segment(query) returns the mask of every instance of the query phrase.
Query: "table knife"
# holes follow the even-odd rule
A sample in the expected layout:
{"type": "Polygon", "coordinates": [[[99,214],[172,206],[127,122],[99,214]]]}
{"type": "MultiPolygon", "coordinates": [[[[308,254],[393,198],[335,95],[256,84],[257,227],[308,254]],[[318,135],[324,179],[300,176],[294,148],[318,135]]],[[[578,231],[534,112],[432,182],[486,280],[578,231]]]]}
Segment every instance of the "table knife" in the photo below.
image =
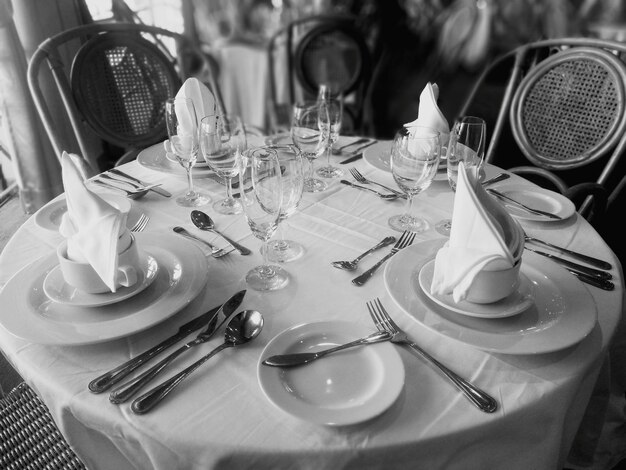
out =
{"type": "MultiPolygon", "coordinates": [[[[119,176],[124,177],[135,182],[144,186],[148,186],[149,184],[141,180],[122,171],[116,168],[114,168],[107,170],[119,176]]],[[[171,193],[162,188],[158,187],[153,187],[149,189],[165,197],[171,197],[171,193]]]]}
{"type": "Polygon", "coordinates": [[[88,386],[89,390],[93,393],[101,393],[107,390],[112,386],[120,381],[136,369],[158,354],[184,338],[192,332],[212,322],[216,322],[218,312],[227,304],[234,309],[239,305],[245,296],[246,290],[241,290],[230,298],[223,304],[213,308],[201,315],[182,325],[176,333],[150,349],[91,381],[88,386]]]}
{"type": "Polygon", "coordinates": [[[606,261],[596,258],[590,256],[585,254],[570,250],[566,248],[526,235],[525,238],[528,242],[540,244],[559,251],[601,269],[608,270],[612,270],[612,265],[606,261]]]}
{"type": "Polygon", "coordinates": [[[581,281],[599,288],[605,290],[610,291],[614,290],[615,286],[610,280],[600,279],[596,277],[587,275],[570,268],[566,268],[569,272],[576,276],[581,281]]]}
{"type": "Polygon", "coordinates": [[[363,153],[359,153],[357,154],[352,156],[344,160],[339,162],[341,164],[347,164],[355,161],[363,157],[363,153]]]}
{"type": "Polygon", "coordinates": [[[500,192],[490,188],[486,189],[486,191],[491,194],[495,195],[497,197],[510,203],[531,213],[548,217],[553,219],[562,220],[562,217],[552,213],[530,207],[500,192]]]}
{"type": "Polygon", "coordinates": [[[562,265],[567,268],[573,269],[588,276],[594,277],[600,279],[607,280],[612,279],[611,273],[583,265],[560,257],[553,254],[530,248],[528,246],[524,246],[526,250],[533,252],[551,259],[562,265]]]}

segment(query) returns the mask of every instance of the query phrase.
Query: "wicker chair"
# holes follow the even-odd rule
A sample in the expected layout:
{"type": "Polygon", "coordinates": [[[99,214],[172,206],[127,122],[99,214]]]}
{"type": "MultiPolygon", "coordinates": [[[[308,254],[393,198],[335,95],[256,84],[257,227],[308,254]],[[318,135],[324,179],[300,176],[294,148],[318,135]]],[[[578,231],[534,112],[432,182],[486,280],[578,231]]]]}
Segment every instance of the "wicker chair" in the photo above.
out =
{"type": "Polygon", "coordinates": [[[296,19],[276,32],[268,42],[267,51],[269,76],[270,126],[275,130],[289,125],[291,107],[298,97],[315,97],[320,84],[328,84],[332,96],[344,96],[344,121],[342,125],[342,133],[360,133],[363,123],[363,105],[371,77],[371,55],[362,33],[356,25],[355,17],[340,15],[318,15],[296,19]],[[287,96],[279,96],[278,84],[284,82],[287,96]]]}
{"type": "Polygon", "coordinates": [[[0,401],[0,468],[7,470],[33,470],[37,469],[56,470],[81,470],[86,468],[80,459],[74,453],[58,430],[47,408],[43,403],[26,383],[21,383],[16,387],[0,401]]]}
{"type": "Polygon", "coordinates": [[[184,79],[193,75],[206,82],[215,94],[219,106],[223,109],[221,94],[214,77],[211,64],[203,53],[193,46],[185,36],[154,26],[126,23],[100,23],[81,26],[62,32],[44,41],[30,59],[28,70],[28,84],[35,103],[54,150],[60,159],[62,149],[81,154],[96,173],[106,168],[106,159],[114,160],[120,155],[108,156],[99,145],[93,145],[94,136],[123,153],[122,161],[128,161],[142,149],[167,138],[164,116],[165,99],[175,95],[184,79]],[[59,95],[72,128],[75,139],[58,127],[64,122],[51,113],[49,102],[56,98],[43,90],[50,87],[46,80],[41,80],[45,63],[50,68],[59,95]],[[168,40],[176,44],[177,57],[173,57],[164,45],[168,40]],[[68,47],[79,41],[78,51],[65,61],[68,47]]]}
{"type": "Polygon", "coordinates": [[[494,87],[494,75],[508,69],[508,78],[502,85],[501,105],[491,127],[493,131],[486,155],[486,160],[529,178],[548,188],[561,192],[573,200],[579,213],[594,224],[604,213],[608,195],[623,173],[621,159],[626,143],[626,68],[620,56],[626,52],[626,44],[610,41],[582,38],[565,38],[540,41],[522,46],[499,58],[489,65],[477,82],[460,114],[478,114],[480,94],[494,87]],[[506,121],[510,124],[511,140],[521,152],[522,159],[515,160],[512,147],[504,148],[500,145],[506,138],[506,121]]]}

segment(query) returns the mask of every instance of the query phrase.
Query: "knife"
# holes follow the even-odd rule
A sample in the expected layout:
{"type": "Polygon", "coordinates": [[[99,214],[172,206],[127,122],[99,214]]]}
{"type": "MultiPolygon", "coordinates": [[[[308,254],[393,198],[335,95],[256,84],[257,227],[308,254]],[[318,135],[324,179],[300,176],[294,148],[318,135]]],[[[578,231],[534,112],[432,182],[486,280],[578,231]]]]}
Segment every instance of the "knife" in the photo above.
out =
{"type": "Polygon", "coordinates": [[[101,393],[107,390],[112,386],[120,381],[136,369],[158,354],[165,350],[191,333],[212,322],[215,324],[217,319],[217,313],[228,304],[228,308],[236,309],[244,298],[246,290],[242,290],[235,294],[223,304],[218,306],[182,325],[176,333],[150,349],[91,381],[88,386],[89,390],[93,393],[101,393]]]}
{"type": "Polygon", "coordinates": [[[357,154],[352,156],[338,163],[343,164],[347,164],[355,161],[363,157],[363,153],[359,153],[357,154]]]}
{"type": "Polygon", "coordinates": [[[534,249],[524,246],[524,248],[530,251],[546,257],[552,259],[558,263],[569,269],[572,269],[585,275],[588,276],[603,280],[608,280],[612,279],[612,275],[608,272],[600,270],[590,267],[576,263],[549,253],[534,249]]]}
{"type": "MultiPolygon", "coordinates": [[[[112,173],[116,174],[119,176],[124,177],[135,182],[144,186],[148,186],[149,184],[116,168],[108,169],[112,173]]],[[[151,187],[150,190],[155,192],[165,197],[171,197],[171,193],[162,188],[158,187],[151,187]]]]}
{"type": "Polygon", "coordinates": [[[487,187],[486,191],[491,194],[495,195],[495,196],[527,211],[531,213],[548,217],[553,219],[562,220],[562,217],[551,213],[530,207],[495,190],[487,187]]]}
{"type": "Polygon", "coordinates": [[[601,269],[608,270],[612,270],[612,265],[606,261],[589,256],[585,254],[570,250],[566,248],[526,235],[525,237],[528,242],[534,243],[543,245],[562,252],[570,256],[578,259],[594,266],[601,269]]]}
{"type": "Polygon", "coordinates": [[[610,291],[614,290],[614,285],[611,281],[603,279],[598,278],[593,276],[589,276],[585,274],[569,268],[566,268],[569,272],[576,276],[581,281],[599,288],[605,290],[610,291]]]}

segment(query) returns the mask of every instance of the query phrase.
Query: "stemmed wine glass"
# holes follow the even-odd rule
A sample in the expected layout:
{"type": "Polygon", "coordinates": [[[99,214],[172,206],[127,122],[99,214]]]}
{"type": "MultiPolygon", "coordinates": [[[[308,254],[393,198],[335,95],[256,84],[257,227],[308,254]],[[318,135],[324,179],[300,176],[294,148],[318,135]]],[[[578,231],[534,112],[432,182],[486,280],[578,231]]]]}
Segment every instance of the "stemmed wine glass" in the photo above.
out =
{"type": "Polygon", "coordinates": [[[303,159],[300,153],[294,145],[272,145],[267,147],[276,152],[280,163],[282,178],[282,186],[283,198],[281,208],[278,230],[280,237],[278,240],[270,241],[266,246],[269,251],[267,255],[270,261],[279,262],[287,262],[295,260],[301,257],[304,252],[304,248],[301,244],[294,241],[285,239],[284,234],[286,219],[294,214],[301,200],[304,187],[304,176],[303,159]]]}
{"type": "Polygon", "coordinates": [[[232,179],[237,176],[239,169],[237,162],[247,147],[246,133],[241,118],[237,116],[221,115],[210,115],[202,118],[200,126],[200,147],[206,162],[214,172],[225,180],[226,192],[227,197],[214,203],[213,208],[220,214],[238,214],[242,212],[242,207],[240,202],[232,196],[232,179]]]}
{"type": "Polygon", "coordinates": [[[277,228],[280,218],[283,199],[282,179],[279,159],[275,151],[267,147],[260,147],[247,152],[240,160],[239,178],[242,189],[244,185],[244,179],[247,171],[252,181],[252,191],[241,191],[242,203],[246,220],[253,234],[265,244],[262,250],[263,256],[263,264],[252,269],[246,274],[246,282],[252,289],[264,291],[280,289],[287,285],[289,278],[288,273],[281,267],[269,264],[268,257],[269,250],[267,246],[269,240],[277,228]]]}
{"type": "MultiPolygon", "coordinates": [[[[486,124],[484,120],[480,118],[472,116],[464,116],[456,121],[450,134],[447,152],[447,172],[448,182],[452,190],[456,192],[456,187],[459,163],[463,160],[465,169],[475,167],[480,171],[484,158],[486,135],[486,124]]],[[[443,235],[449,236],[452,223],[452,219],[445,219],[438,222],[435,226],[436,231],[443,235]]]]}
{"type": "Polygon", "coordinates": [[[309,166],[304,184],[304,191],[311,192],[320,192],[326,190],[328,186],[324,181],[317,179],[313,177],[313,161],[323,154],[326,149],[329,136],[328,132],[323,132],[320,121],[320,113],[324,112],[325,108],[321,107],[316,101],[305,101],[294,104],[291,128],[291,134],[292,140],[301,153],[303,157],[307,159],[309,166]]]}
{"type": "Polygon", "coordinates": [[[429,187],[437,171],[441,150],[440,135],[438,131],[426,127],[414,126],[409,128],[403,127],[396,135],[392,146],[391,157],[391,171],[394,179],[400,188],[407,196],[407,208],[404,214],[393,216],[388,220],[389,226],[398,231],[407,231],[420,232],[429,228],[428,221],[412,214],[413,197],[429,187]]]}
{"type": "Polygon", "coordinates": [[[320,176],[326,178],[335,178],[343,176],[344,172],[343,170],[331,164],[330,159],[333,145],[338,139],[341,131],[343,111],[343,101],[340,96],[336,98],[326,97],[319,105],[326,108],[319,113],[320,124],[322,131],[328,134],[328,141],[325,149],[327,157],[327,161],[326,165],[319,168],[316,173],[320,176]]]}
{"type": "Polygon", "coordinates": [[[188,184],[188,189],[186,193],[175,200],[182,207],[199,207],[207,204],[211,201],[211,197],[193,189],[192,169],[196,162],[198,154],[198,123],[195,108],[192,100],[187,98],[171,98],[166,101],[165,114],[167,131],[171,148],[176,159],[185,170],[187,174],[188,184]]]}

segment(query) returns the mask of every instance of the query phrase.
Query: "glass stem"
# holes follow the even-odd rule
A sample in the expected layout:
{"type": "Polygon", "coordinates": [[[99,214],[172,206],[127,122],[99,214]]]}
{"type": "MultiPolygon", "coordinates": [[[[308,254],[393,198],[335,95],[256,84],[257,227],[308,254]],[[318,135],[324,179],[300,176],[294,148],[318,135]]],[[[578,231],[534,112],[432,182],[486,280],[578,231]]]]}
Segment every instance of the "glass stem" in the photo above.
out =
{"type": "Polygon", "coordinates": [[[327,166],[330,167],[331,165],[331,161],[330,161],[332,150],[332,143],[331,143],[326,147],[327,161],[327,166]]]}
{"type": "Polygon", "coordinates": [[[307,179],[309,180],[313,179],[313,175],[314,171],[313,166],[313,159],[311,158],[307,158],[308,164],[308,175],[307,179]]]}
{"type": "Polygon", "coordinates": [[[192,175],[192,167],[191,165],[187,167],[188,189],[188,195],[191,196],[195,194],[194,191],[192,175]]]}
{"type": "Polygon", "coordinates": [[[227,191],[227,198],[228,200],[232,199],[232,179],[229,177],[225,177],[225,184],[227,191]]]}
{"type": "Polygon", "coordinates": [[[413,201],[413,195],[409,194],[408,193],[406,208],[406,214],[409,215],[411,214],[413,201]]]}

